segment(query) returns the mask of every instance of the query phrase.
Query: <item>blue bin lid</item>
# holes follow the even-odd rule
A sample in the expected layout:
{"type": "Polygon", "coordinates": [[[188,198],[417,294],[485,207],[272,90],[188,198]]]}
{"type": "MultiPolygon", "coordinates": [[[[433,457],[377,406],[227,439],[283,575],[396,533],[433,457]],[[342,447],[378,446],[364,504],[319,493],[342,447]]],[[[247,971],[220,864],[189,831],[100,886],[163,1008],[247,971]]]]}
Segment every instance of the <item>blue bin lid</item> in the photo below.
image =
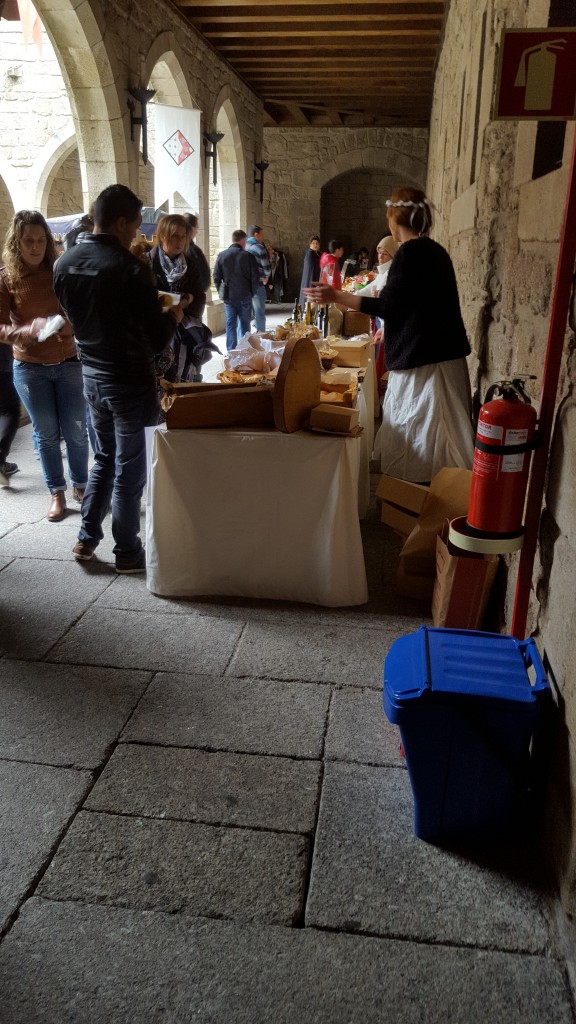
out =
{"type": "Polygon", "coordinates": [[[394,642],[384,663],[384,702],[387,715],[393,721],[394,708],[401,709],[409,702],[430,694],[471,696],[533,704],[549,686],[535,643],[532,638],[522,641],[510,636],[476,631],[436,628],[422,626],[418,631],[394,642]],[[527,671],[532,667],[532,679],[527,671]]]}

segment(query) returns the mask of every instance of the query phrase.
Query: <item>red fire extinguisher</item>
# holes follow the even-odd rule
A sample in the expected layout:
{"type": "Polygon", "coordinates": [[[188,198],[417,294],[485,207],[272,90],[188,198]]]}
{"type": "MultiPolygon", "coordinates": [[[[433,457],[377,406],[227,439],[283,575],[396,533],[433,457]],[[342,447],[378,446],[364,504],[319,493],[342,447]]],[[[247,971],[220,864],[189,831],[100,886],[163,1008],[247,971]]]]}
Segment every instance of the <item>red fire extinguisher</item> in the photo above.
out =
{"type": "Polygon", "coordinates": [[[485,403],[480,409],[472,471],[471,491],[467,524],[470,533],[504,537],[512,537],[522,532],[522,520],[530,462],[530,453],[534,447],[537,417],[520,379],[496,383],[488,390],[485,403]]]}

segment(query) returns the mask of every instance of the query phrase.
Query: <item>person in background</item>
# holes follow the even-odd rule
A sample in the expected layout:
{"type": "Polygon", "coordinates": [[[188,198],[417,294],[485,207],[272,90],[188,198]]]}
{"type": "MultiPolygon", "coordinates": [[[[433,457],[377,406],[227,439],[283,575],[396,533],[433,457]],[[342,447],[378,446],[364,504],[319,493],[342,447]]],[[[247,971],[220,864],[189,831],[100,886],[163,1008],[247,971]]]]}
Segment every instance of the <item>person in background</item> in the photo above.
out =
{"type": "Polygon", "coordinates": [[[374,297],[379,295],[386,283],[392,261],[399,247],[397,242],[393,239],[392,235],[387,235],[379,241],[376,248],[377,258],[376,277],[354,293],[357,295],[374,297]]]}
{"type": "Polygon", "coordinates": [[[187,248],[185,254],[188,260],[192,263],[196,262],[196,267],[199,277],[201,289],[206,294],[210,288],[210,268],[208,262],[204,253],[195,241],[199,228],[198,217],[194,214],[187,213],[183,215],[190,230],[190,240],[187,248]]]}
{"type": "Polygon", "coordinates": [[[304,289],[320,279],[320,251],[321,243],[318,235],[312,235],[309,240],[309,245],[304,256],[303,268],[301,282],[299,301],[301,308],[304,309],[306,299],[304,293],[304,289]]]}
{"type": "Polygon", "coordinates": [[[329,242],[328,251],[322,254],[319,261],[320,271],[320,283],[338,290],[342,287],[342,281],[339,262],[343,255],[344,249],[342,243],[338,240],[334,239],[329,242]]]}
{"type": "Polygon", "coordinates": [[[388,222],[394,239],[400,246],[390,269],[385,287],[378,297],[359,296],[319,285],[307,290],[312,301],[326,302],[335,301],[383,319],[385,355],[389,378],[383,405],[383,420],[375,441],[374,456],[379,459],[382,473],[419,483],[429,482],[438,470],[445,466],[471,468],[473,452],[470,383],[466,359],[470,349],[461,313],[454,267],[446,250],[427,236],[433,224],[430,202],[421,190],[403,186],[386,202],[388,222]]]}
{"type": "Polygon", "coordinates": [[[79,242],[84,240],[86,236],[92,233],[94,224],[92,210],[84,214],[74,222],[69,230],[66,234],[63,241],[63,250],[67,250],[79,242]]]}
{"type": "Polygon", "coordinates": [[[370,268],[370,255],[367,248],[361,247],[358,252],[346,258],[343,265],[341,273],[342,281],[348,277],[352,277],[365,272],[370,268]]]}
{"type": "Polygon", "coordinates": [[[197,261],[192,262],[186,254],[190,235],[190,229],[184,215],[170,214],[161,218],[156,227],[158,243],[147,255],[158,289],[162,291],[189,295],[190,303],[183,308],[184,315],[177,327],[172,344],[174,356],[170,369],[165,372],[166,379],[178,382],[190,379],[201,380],[200,363],[193,355],[198,341],[193,329],[202,327],[202,317],[205,306],[205,293],[202,287],[197,261]]]}
{"type": "Polygon", "coordinates": [[[265,304],[266,300],[266,285],[271,274],[271,265],[267,246],[264,241],[263,230],[259,225],[252,225],[249,229],[246,245],[246,251],[252,253],[257,260],[259,271],[259,287],[252,300],[252,307],[256,330],[262,333],[266,328],[265,304]]]}
{"type": "Polygon", "coordinates": [[[51,495],[47,517],[50,522],[59,522],[66,514],[66,482],[60,440],[62,435],[66,444],[68,468],[75,500],[82,501],[88,477],[88,440],[86,424],[86,407],[82,389],[82,376],[71,325],[64,317],[51,282],[55,253],[53,238],[43,216],[39,212],[25,210],[16,213],[6,236],[3,255],[4,267],[0,269],[0,341],[5,346],[11,345],[14,359],[14,386],[30,418],[46,485],[51,495]],[[58,316],[51,331],[47,321],[58,316]]]}
{"type": "Polygon", "coordinates": [[[82,524],[72,553],[78,561],[90,560],[103,537],[102,523],[111,506],[116,572],[124,574],[145,573],[145,555],[139,535],[141,497],[146,480],[146,451],[145,428],[159,422],[154,359],[170,342],[190,300],[186,294],[180,303],[163,313],[150,270],[129,251],[141,223],[142,201],[124,185],[114,184],[103,190],[94,203],[94,233],[82,243],[65,252],[54,268],[54,288],[73,325],[82,365],[85,394],[89,403],[96,437],[95,459],[82,504],[82,524]]]}
{"type": "Polygon", "coordinates": [[[260,285],[260,273],[257,260],[252,253],[245,251],[247,234],[242,230],[237,228],[232,234],[232,244],[218,255],[214,266],[213,279],[220,298],[224,300],[226,317],[226,344],[228,352],[236,347],[239,338],[249,333],[253,298],[260,285]]]}
{"type": "Polygon", "coordinates": [[[0,488],[9,486],[11,476],[18,472],[18,464],[7,461],[11,446],[17,431],[20,417],[20,400],[13,382],[13,358],[11,349],[8,345],[0,344],[0,488]]]}

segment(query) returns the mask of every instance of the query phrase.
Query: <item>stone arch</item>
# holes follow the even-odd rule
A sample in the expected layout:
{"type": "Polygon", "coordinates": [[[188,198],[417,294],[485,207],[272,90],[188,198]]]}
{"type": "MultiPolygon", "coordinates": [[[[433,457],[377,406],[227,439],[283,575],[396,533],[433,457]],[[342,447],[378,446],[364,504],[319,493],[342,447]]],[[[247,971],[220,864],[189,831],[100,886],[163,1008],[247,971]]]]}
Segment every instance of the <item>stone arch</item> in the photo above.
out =
{"type": "Polygon", "coordinates": [[[13,180],[12,169],[1,156],[0,158],[0,255],[2,250],[5,236],[13,216],[16,211],[15,197],[18,195],[18,191],[13,180]]]}
{"type": "Polygon", "coordinates": [[[46,216],[48,208],[48,199],[56,175],[63,162],[78,148],[78,141],[75,133],[72,129],[66,138],[54,137],[40,152],[30,172],[30,178],[36,182],[36,188],[33,206],[46,216]]]}
{"type": "Polygon", "coordinates": [[[337,177],[360,168],[368,168],[385,172],[393,178],[395,185],[407,185],[425,189],[426,179],[426,159],[418,157],[404,151],[394,144],[389,147],[374,147],[366,145],[337,154],[324,167],[320,167],[317,181],[321,188],[337,177]]]}
{"type": "Polygon", "coordinates": [[[79,152],[84,208],[105,187],[114,181],[131,185],[133,162],[129,155],[126,142],[127,112],[121,104],[116,83],[123,80],[125,73],[112,51],[107,48],[104,16],[100,10],[87,3],[78,4],[73,0],[35,0],[35,5],[56,53],[69,97],[79,152]]]}
{"type": "Polygon", "coordinates": [[[219,250],[230,245],[232,231],[245,226],[247,214],[246,177],[246,162],[238,115],[235,108],[235,96],[230,86],[226,85],[222,88],[215,103],[212,121],[218,131],[224,133],[224,137],[218,145],[218,185],[214,187],[210,176],[209,192],[210,202],[210,253],[212,260],[219,250]]]}

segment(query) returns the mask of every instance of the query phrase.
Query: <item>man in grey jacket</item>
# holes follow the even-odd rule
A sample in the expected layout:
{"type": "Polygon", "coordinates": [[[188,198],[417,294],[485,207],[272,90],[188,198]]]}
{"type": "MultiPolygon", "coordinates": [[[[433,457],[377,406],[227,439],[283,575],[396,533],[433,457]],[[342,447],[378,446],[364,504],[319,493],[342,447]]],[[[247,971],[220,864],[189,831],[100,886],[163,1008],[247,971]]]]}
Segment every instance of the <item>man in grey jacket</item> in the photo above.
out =
{"type": "Polygon", "coordinates": [[[253,296],[257,293],[260,282],[260,274],[257,260],[251,253],[246,251],[246,233],[239,229],[233,232],[231,245],[217,256],[213,273],[213,279],[220,298],[225,301],[226,325],[226,344],[228,352],[236,347],[238,338],[250,332],[250,325],[253,296]]]}

